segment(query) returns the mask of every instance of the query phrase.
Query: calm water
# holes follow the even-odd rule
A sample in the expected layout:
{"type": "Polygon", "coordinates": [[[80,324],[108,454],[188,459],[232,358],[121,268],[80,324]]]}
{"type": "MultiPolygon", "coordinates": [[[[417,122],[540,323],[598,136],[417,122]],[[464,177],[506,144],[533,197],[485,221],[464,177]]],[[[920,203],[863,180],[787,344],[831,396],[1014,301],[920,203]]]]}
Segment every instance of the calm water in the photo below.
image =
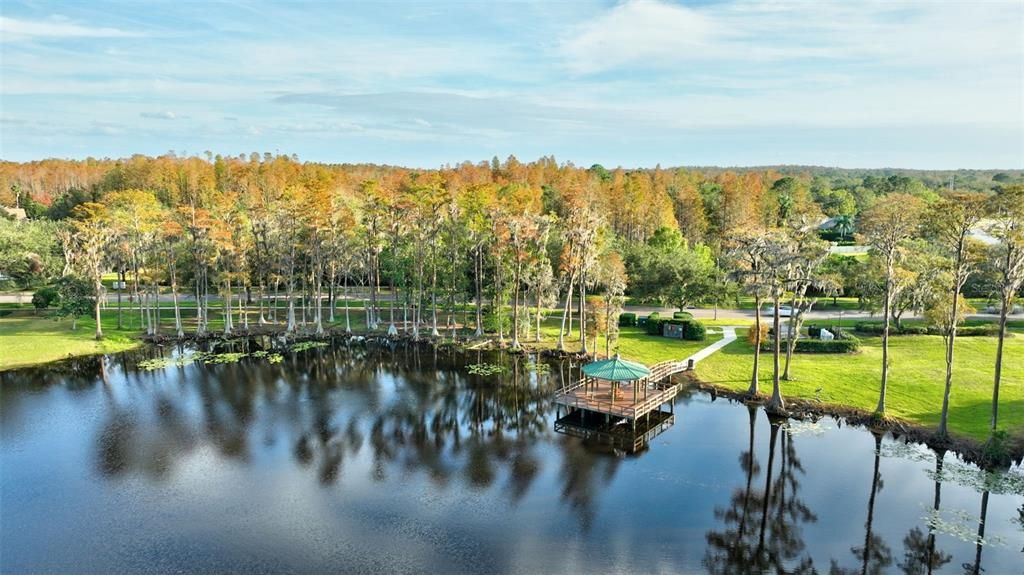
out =
{"type": "Polygon", "coordinates": [[[511,357],[450,355],[428,351],[336,348],[289,354],[280,365],[258,360],[142,371],[134,363],[158,351],[68,362],[56,368],[0,373],[0,569],[3,573],[260,572],[594,573],[619,572],[1024,573],[1024,500],[1018,480],[987,478],[947,453],[939,463],[933,452],[884,437],[877,452],[874,435],[824,420],[815,425],[771,423],[763,412],[699,394],[677,399],[674,425],[634,455],[555,432],[551,392],[572,367],[554,363],[547,374],[511,357]],[[466,363],[503,362],[509,371],[498,376],[467,375],[466,363]],[[985,545],[975,545],[982,513],[985,545]]]}

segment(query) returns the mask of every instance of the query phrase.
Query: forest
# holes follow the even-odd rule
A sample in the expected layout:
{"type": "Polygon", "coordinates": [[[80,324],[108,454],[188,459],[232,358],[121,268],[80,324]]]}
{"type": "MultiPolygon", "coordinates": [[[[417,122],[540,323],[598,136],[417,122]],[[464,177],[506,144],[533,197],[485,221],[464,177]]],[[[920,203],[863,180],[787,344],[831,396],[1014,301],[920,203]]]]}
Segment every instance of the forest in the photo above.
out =
{"type": "MultiPolygon", "coordinates": [[[[170,298],[176,337],[209,334],[213,316],[223,336],[263,327],[322,336],[332,326],[351,333],[350,307],[359,308],[365,330],[420,339],[493,336],[499,345],[520,348],[526,340],[541,340],[541,320],[559,317],[558,350],[577,325],[583,354],[593,352],[601,330],[610,351],[624,304],[740,306],[741,298],[754,300],[752,394],[758,394],[758,357],[764,344],[775,360],[772,404],[781,407],[778,380],[787,378],[796,338],[767,337],[784,329],[800,334],[800,315],[780,319],[779,305],[808,310],[822,297],[857,296],[860,307],[881,313],[884,354],[891,330],[901,330],[904,313],[922,314],[947,340],[946,396],[948,401],[957,329],[972,309],[968,298],[983,298],[1001,312],[1000,343],[1024,274],[1024,176],[1021,171],[918,172],[893,170],[843,170],[813,167],[608,169],[598,164],[585,169],[547,157],[526,164],[513,157],[430,169],[303,162],[291,156],[253,153],[247,156],[139,156],[118,160],[50,160],[0,164],[0,205],[21,208],[28,219],[15,223],[15,209],[0,224],[0,278],[11,288],[51,290],[66,316],[96,315],[96,339],[102,338],[100,312],[111,274],[125,285],[148,336],[159,336],[161,298],[170,298]],[[864,253],[841,255],[834,246],[863,245],[864,253]],[[761,306],[771,302],[777,313],[762,322],[761,306]],[[183,316],[180,300],[193,302],[191,319],[183,316]]],[[[878,412],[884,412],[887,363],[884,358],[878,412]]]]}

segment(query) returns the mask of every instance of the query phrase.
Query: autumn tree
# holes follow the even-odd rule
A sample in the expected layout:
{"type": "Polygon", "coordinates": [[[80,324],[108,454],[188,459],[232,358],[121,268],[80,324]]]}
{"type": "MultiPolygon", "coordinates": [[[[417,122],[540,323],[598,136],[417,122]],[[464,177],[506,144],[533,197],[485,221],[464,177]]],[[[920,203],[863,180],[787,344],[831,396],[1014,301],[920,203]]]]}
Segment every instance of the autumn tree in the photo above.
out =
{"type": "Polygon", "coordinates": [[[101,302],[104,292],[102,280],[108,258],[107,247],[114,235],[108,210],[103,204],[87,202],[73,208],[70,227],[73,249],[73,263],[92,284],[94,293],[95,339],[102,340],[101,302]]]}
{"type": "Polygon", "coordinates": [[[921,214],[924,208],[923,204],[917,197],[901,194],[894,194],[879,201],[861,216],[860,228],[865,240],[872,247],[874,257],[879,258],[883,264],[884,274],[882,352],[882,359],[880,391],[876,413],[884,416],[889,367],[889,346],[890,324],[894,300],[907,284],[898,280],[898,265],[904,257],[906,241],[915,235],[919,228],[921,214]]]}
{"type": "Polygon", "coordinates": [[[729,255],[733,269],[742,290],[751,295],[754,301],[753,356],[752,374],[748,394],[755,397],[759,394],[759,366],[762,328],[761,317],[761,305],[766,292],[768,267],[767,254],[768,244],[762,233],[750,230],[734,234],[730,239],[729,255]]]}
{"type": "Polygon", "coordinates": [[[970,234],[984,214],[985,196],[976,193],[954,192],[947,195],[932,205],[927,213],[927,226],[944,252],[949,262],[948,285],[949,297],[943,298],[948,304],[948,312],[941,324],[946,344],[945,360],[946,366],[943,400],[938,432],[941,437],[948,437],[948,414],[957,327],[962,313],[963,301],[961,291],[974,267],[976,254],[972,249],[970,234]]]}
{"type": "Polygon", "coordinates": [[[625,265],[617,252],[610,252],[605,254],[600,258],[596,271],[596,281],[603,289],[603,298],[605,334],[605,355],[610,358],[612,346],[618,335],[618,317],[621,312],[624,301],[624,295],[628,282],[625,265]]]}
{"type": "Polygon", "coordinates": [[[1006,335],[1007,317],[1014,303],[1016,295],[1024,282],[1024,186],[1018,185],[1001,189],[989,201],[988,211],[993,221],[989,231],[998,241],[993,250],[993,260],[999,276],[1000,311],[998,340],[995,365],[990,433],[994,435],[998,428],[998,419],[999,395],[1003,364],[1004,342],[1006,335]]]}

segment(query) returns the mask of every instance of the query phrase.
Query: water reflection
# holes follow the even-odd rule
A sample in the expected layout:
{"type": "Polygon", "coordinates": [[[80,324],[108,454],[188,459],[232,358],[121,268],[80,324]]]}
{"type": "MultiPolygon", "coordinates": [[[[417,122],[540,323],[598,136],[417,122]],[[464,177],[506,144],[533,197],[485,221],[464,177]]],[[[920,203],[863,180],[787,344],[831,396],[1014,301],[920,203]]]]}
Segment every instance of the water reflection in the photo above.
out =
{"type": "MultiPolygon", "coordinates": [[[[964,573],[1005,572],[1015,563],[1024,514],[1022,496],[958,480],[946,467],[965,467],[948,453],[926,460],[886,455],[894,440],[852,428],[805,436],[753,406],[712,404],[704,395],[681,396],[671,425],[647,437],[632,451],[557,432],[552,391],[574,377],[577,366],[562,361],[538,370],[535,358],[481,353],[464,354],[418,347],[378,348],[338,346],[289,354],[281,364],[249,359],[234,363],[172,367],[150,372],[137,370],[139,360],[182,351],[171,349],[69,361],[44,369],[0,373],[3,495],[3,572],[48,571],[54,560],[22,539],[52,536],[49,525],[74,525],[83,506],[98,521],[118,524],[128,512],[158,526],[184,502],[179,493],[189,493],[204,505],[187,511],[185,523],[228,521],[240,512],[273,539],[284,500],[304,524],[325,516],[314,540],[348,540],[347,553],[370,565],[393,565],[370,549],[385,549],[396,533],[381,536],[379,526],[414,521],[416,533],[439,533],[473,542],[464,561],[494,561],[492,571],[705,571],[713,573],[887,573],[925,574],[960,565],[964,573]],[[970,500],[972,537],[962,542],[940,528],[941,505],[960,512],[970,500]],[[502,376],[469,375],[466,363],[501,364],[502,376]],[[372,523],[376,534],[349,540],[372,523]],[[859,495],[834,500],[836,490],[859,495]],[[1012,545],[988,544],[1001,537],[1012,545]]],[[[245,530],[219,536],[218,544],[255,545],[245,530]]],[[[99,552],[96,564],[114,572],[126,566],[99,552]]],[[[176,570],[197,570],[187,554],[169,561],[176,570]]],[[[423,558],[422,570],[445,571],[453,564],[423,558]]],[[[310,570],[302,556],[291,559],[290,570],[310,570]]],[[[187,541],[188,531],[161,526],[187,541]]],[[[254,352],[266,342],[245,343],[254,352]]],[[[117,532],[99,532],[118,542],[117,532]]],[[[83,553],[69,547],[66,558],[83,553]]]]}
{"type": "Polygon", "coordinates": [[[885,573],[893,561],[891,548],[881,536],[873,531],[876,498],[879,492],[884,486],[880,471],[881,450],[883,434],[875,430],[871,430],[874,441],[874,457],[871,486],[868,505],[864,539],[861,545],[851,547],[851,552],[860,564],[859,567],[840,567],[839,562],[833,559],[829,572],[832,575],[852,575],[858,573],[862,575],[875,575],[885,573]]]}
{"type": "Polygon", "coordinates": [[[817,518],[799,496],[803,466],[797,454],[793,436],[780,430],[783,422],[775,419],[770,420],[767,461],[763,486],[758,490],[755,481],[761,470],[754,451],[757,409],[749,405],[749,448],[740,455],[740,465],[745,473],[745,487],[734,491],[728,508],[715,508],[715,517],[725,523],[722,529],[708,531],[705,536],[708,544],[703,562],[704,567],[711,573],[816,573],[812,558],[805,553],[805,545],[802,536],[802,524],[816,522],[817,518]],[[780,459],[779,470],[775,475],[776,458],[780,459]]]}

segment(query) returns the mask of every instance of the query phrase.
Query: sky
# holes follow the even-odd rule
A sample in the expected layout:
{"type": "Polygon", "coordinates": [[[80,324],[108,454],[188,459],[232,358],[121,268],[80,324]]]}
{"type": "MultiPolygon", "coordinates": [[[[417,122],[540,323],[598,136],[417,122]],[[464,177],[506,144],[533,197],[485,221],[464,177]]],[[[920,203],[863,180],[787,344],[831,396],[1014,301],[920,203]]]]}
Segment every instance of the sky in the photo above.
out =
{"type": "Polygon", "coordinates": [[[514,155],[524,161],[548,155],[577,164],[634,167],[693,165],[743,166],[785,164],[936,169],[1024,167],[1024,1],[816,2],[671,2],[666,0],[475,2],[130,2],[4,0],[0,6],[0,159],[20,161],[45,158],[123,157],[133,154],[286,153],[304,160],[431,167],[514,155]]]}

